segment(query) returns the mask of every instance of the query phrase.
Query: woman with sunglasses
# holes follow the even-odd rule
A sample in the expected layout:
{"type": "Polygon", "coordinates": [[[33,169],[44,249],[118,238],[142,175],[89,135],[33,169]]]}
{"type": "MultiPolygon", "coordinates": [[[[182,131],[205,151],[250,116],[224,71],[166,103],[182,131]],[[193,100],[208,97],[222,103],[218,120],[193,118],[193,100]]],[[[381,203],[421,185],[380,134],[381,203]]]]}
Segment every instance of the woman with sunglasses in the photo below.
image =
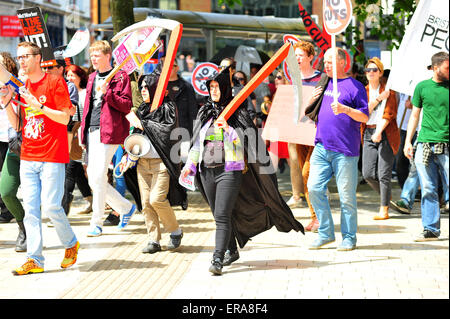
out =
{"type": "MultiPolygon", "coordinates": [[[[258,119],[261,115],[260,114],[256,114],[256,96],[254,92],[251,92],[247,99],[247,112],[248,110],[250,116],[254,119],[254,123],[258,126],[258,119]]],[[[238,71],[233,75],[233,80],[234,78],[235,82],[239,83],[240,88],[242,89],[247,83],[248,82],[246,74],[242,71],[238,71]]]]}
{"type": "Polygon", "coordinates": [[[381,61],[376,57],[369,59],[365,67],[365,72],[368,83],[366,87],[368,99],[369,113],[369,119],[366,123],[361,125],[362,139],[363,143],[362,162],[362,169],[363,177],[372,188],[380,194],[380,206],[379,213],[374,216],[374,220],[384,220],[389,218],[388,210],[391,197],[391,178],[395,155],[398,151],[400,143],[400,134],[397,124],[397,102],[395,92],[387,90],[385,90],[385,82],[380,80],[383,78],[384,67],[381,61]]]}

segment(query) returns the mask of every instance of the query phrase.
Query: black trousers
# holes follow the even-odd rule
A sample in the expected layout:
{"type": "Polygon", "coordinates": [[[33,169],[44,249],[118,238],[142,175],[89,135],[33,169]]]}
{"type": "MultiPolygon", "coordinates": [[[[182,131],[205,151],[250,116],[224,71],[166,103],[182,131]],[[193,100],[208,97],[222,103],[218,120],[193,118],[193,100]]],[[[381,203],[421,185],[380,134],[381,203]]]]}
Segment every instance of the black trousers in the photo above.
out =
{"type": "Polygon", "coordinates": [[[75,184],[77,185],[83,197],[92,196],[91,190],[89,186],[88,181],[85,175],[84,169],[82,163],[75,161],[71,160],[66,166],[66,172],[64,190],[64,195],[62,201],[62,205],[65,211],[66,215],[69,213],[70,204],[72,201],[73,197],[72,193],[75,188],[75,184]]]}
{"type": "Polygon", "coordinates": [[[364,178],[367,182],[380,196],[380,206],[389,206],[392,186],[391,185],[392,170],[395,158],[391,147],[384,131],[382,134],[382,140],[378,143],[372,142],[371,137],[375,131],[375,128],[366,128],[364,134],[363,148],[362,165],[362,173],[364,178]]]}
{"type": "Polygon", "coordinates": [[[215,221],[216,226],[215,241],[215,250],[213,255],[213,259],[219,258],[222,261],[226,250],[229,249],[234,252],[237,248],[236,241],[232,231],[231,216],[237,198],[240,190],[242,177],[242,171],[234,171],[226,172],[223,166],[215,168],[208,168],[202,167],[200,174],[200,178],[205,191],[208,203],[212,211],[215,221]]]}

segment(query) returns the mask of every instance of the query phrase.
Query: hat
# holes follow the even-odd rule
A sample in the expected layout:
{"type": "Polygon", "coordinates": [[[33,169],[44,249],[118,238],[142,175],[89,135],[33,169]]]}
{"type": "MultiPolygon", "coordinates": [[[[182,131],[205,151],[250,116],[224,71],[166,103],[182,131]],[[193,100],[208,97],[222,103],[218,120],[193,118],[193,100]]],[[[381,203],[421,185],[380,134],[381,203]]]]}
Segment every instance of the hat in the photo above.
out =
{"type": "Polygon", "coordinates": [[[380,71],[381,74],[385,73],[384,72],[384,66],[380,59],[378,57],[374,57],[370,59],[369,59],[367,63],[366,64],[366,68],[368,64],[373,63],[375,64],[380,71]]]}

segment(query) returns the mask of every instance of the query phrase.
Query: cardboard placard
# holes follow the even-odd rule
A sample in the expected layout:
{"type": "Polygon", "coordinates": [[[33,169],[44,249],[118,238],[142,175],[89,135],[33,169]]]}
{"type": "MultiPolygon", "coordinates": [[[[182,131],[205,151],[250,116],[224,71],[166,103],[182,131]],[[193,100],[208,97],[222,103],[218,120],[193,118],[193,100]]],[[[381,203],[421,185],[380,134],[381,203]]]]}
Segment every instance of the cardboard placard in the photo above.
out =
{"type": "Polygon", "coordinates": [[[316,131],[315,123],[312,120],[305,116],[305,110],[307,103],[311,96],[314,86],[302,86],[302,101],[300,109],[300,121],[297,123],[294,122],[295,106],[295,97],[294,87],[291,85],[280,85],[277,89],[270,111],[263,130],[262,137],[263,139],[271,141],[279,141],[298,144],[314,146],[314,142],[316,131]]]}
{"type": "Polygon", "coordinates": [[[352,5],[351,0],[323,0],[323,16],[324,26],[328,34],[333,35],[339,34],[344,31],[347,27],[351,20],[352,14],[352,5]]]}
{"type": "Polygon", "coordinates": [[[157,88],[152,101],[151,112],[157,108],[162,104],[171,72],[176,56],[183,29],[183,25],[174,20],[152,18],[148,18],[145,20],[134,24],[122,30],[113,37],[111,41],[115,41],[128,34],[149,27],[159,27],[159,28],[171,30],[171,33],[168,45],[167,52],[164,62],[163,68],[158,83],[157,88]]]}
{"type": "Polygon", "coordinates": [[[42,58],[41,67],[46,67],[55,65],[56,61],[54,56],[53,49],[46,26],[44,20],[40,7],[29,8],[21,9],[17,10],[17,15],[20,21],[22,28],[25,40],[34,43],[40,47],[42,54],[42,58]]]}

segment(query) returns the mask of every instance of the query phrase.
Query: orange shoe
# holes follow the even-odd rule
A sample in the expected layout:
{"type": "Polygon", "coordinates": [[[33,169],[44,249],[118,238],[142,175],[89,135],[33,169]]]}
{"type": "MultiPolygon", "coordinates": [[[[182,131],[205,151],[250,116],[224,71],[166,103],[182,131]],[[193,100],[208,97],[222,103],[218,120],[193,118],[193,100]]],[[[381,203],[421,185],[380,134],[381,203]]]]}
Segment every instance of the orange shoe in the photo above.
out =
{"type": "Polygon", "coordinates": [[[387,215],[382,215],[378,214],[374,216],[373,219],[374,220],[385,220],[390,218],[389,215],[385,214],[387,215]]]}
{"type": "Polygon", "coordinates": [[[75,263],[77,259],[77,255],[80,245],[78,241],[77,242],[74,247],[72,247],[65,250],[65,255],[63,260],[61,264],[61,268],[67,268],[74,264],[76,264],[75,263]]]}
{"type": "Polygon", "coordinates": [[[44,269],[37,264],[34,259],[28,258],[26,262],[20,267],[12,271],[13,274],[16,275],[24,275],[36,273],[40,273],[44,272],[44,269]]]}

